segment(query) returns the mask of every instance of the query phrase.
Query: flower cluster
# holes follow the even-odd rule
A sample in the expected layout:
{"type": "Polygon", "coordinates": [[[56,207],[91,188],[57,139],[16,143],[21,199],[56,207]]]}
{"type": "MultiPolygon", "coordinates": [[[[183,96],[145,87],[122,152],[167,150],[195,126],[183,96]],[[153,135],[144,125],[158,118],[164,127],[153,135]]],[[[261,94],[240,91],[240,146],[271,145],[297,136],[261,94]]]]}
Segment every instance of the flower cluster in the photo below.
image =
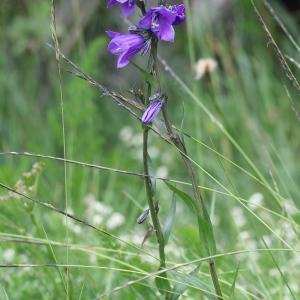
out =
{"type": "MultiPolygon", "coordinates": [[[[162,5],[157,7],[150,8],[142,17],[137,26],[131,26],[129,29],[129,33],[123,34],[109,31],[107,33],[110,38],[112,38],[108,46],[108,50],[114,55],[118,56],[117,68],[124,68],[136,54],[145,55],[151,47],[151,42],[155,39],[169,42],[173,42],[175,38],[175,31],[173,26],[181,24],[185,19],[185,8],[184,4],[177,4],[166,6],[162,5]]],[[[109,0],[107,5],[109,8],[115,5],[120,5],[122,13],[126,17],[133,13],[137,0],[109,0]]]]}

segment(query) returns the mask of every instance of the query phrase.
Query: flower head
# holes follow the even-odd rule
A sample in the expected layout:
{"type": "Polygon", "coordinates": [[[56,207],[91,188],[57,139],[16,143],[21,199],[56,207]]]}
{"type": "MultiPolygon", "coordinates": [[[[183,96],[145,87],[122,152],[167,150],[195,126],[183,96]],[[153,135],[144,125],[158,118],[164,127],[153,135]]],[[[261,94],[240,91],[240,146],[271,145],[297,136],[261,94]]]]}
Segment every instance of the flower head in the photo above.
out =
{"type": "Polygon", "coordinates": [[[173,42],[175,38],[175,33],[173,25],[177,25],[181,23],[185,20],[185,6],[182,4],[178,5],[172,5],[168,7],[163,6],[151,8],[144,16],[139,23],[139,27],[146,30],[150,30],[158,39],[169,42],[173,42]]]}
{"type": "Polygon", "coordinates": [[[199,59],[196,64],[195,67],[196,74],[195,79],[198,80],[202,79],[204,76],[210,74],[214,72],[218,66],[218,65],[217,61],[211,58],[201,58],[203,59],[199,59]]]}
{"type": "Polygon", "coordinates": [[[110,8],[115,5],[118,4],[121,6],[121,11],[123,15],[127,17],[128,16],[132,14],[134,10],[135,6],[136,0],[109,0],[107,5],[109,9],[110,8]]]}
{"type": "Polygon", "coordinates": [[[176,4],[169,7],[169,9],[170,9],[176,13],[176,17],[174,22],[173,25],[178,25],[185,21],[185,5],[183,4],[176,4]]]}
{"type": "Polygon", "coordinates": [[[156,117],[160,111],[162,107],[163,103],[164,102],[160,99],[156,100],[149,105],[145,111],[142,117],[142,123],[146,124],[150,124],[156,117]]]}
{"type": "Polygon", "coordinates": [[[113,54],[119,56],[117,64],[117,68],[122,68],[126,66],[135,55],[139,53],[144,54],[148,51],[149,47],[149,41],[143,35],[136,33],[121,34],[116,32],[107,32],[108,36],[112,38],[112,39],[108,45],[107,49],[113,54]]]}

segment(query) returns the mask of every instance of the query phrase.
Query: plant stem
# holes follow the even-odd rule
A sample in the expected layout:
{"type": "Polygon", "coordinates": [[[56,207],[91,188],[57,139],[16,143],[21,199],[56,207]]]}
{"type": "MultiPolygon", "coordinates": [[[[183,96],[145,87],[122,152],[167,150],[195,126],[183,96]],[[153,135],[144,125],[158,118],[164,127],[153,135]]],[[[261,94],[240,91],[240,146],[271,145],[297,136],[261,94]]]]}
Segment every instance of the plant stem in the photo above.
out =
{"type": "MultiPolygon", "coordinates": [[[[144,172],[147,176],[144,177],[148,204],[153,224],[158,243],[160,261],[160,265],[159,269],[166,269],[165,254],[164,247],[165,249],[165,243],[163,234],[158,216],[158,211],[155,203],[153,197],[152,185],[148,162],[149,157],[148,154],[148,138],[149,128],[144,126],[143,131],[143,158],[144,172]]],[[[166,292],[166,299],[168,299],[168,290],[170,287],[167,277],[167,273],[165,272],[161,274],[161,277],[164,277],[166,281],[165,283],[166,289],[165,294],[166,292]]]]}
{"type": "Polygon", "coordinates": [[[136,4],[139,8],[141,11],[144,16],[146,12],[146,9],[144,1],[140,0],[138,0],[136,3],[136,4]]]}
{"type": "MultiPolygon", "coordinates": [[[[179,151],[187,169],[191,179],[193,191],[196,202],[197,209],[201,212],[203,216],[206,209],[205,206],[204,201],[199,190],[197,176],[195,171],[188,157],[188,154],[186,149],[179,137],[174,134],[172,127],[167,115],[166,102],[162,109],[163,116],[169,137],[179,151]]],[[[215,260],[210,258],[209,263],[209,267],[211,276],[215,290],[219,300],[223,299],[222,293],[217,274],[215,260]]]]}
{"type": "MultiPolygon", "coordinates": [[[[203,217],[206,212],[205,204],[198,187],[198,179],[190,160],[189,159],[187,151],[183,143],[178,136],[174,134],[172,126],[168,118],[166,107],[167,103],[167,99],[165,99],[165,102],[162,108],[162,111],[165,124],[169,137],[173,143],[179,151],[190,176],[197,209],[203,217]]],[[[150,55],[151,61],[151,73],[156,77],[158,84],[159,90],[161,90],[161,86],[159,76],[158,58],[157,54],[158,50],[158,42],[155,38],[152,43],[151,51],[150,55]]],[[[217,296],[219,300],[223,300],[222,292],[218,278],[215,261],[214,259],[209,259],[209,267],[211,276],[215,290],[217,296]]]]}

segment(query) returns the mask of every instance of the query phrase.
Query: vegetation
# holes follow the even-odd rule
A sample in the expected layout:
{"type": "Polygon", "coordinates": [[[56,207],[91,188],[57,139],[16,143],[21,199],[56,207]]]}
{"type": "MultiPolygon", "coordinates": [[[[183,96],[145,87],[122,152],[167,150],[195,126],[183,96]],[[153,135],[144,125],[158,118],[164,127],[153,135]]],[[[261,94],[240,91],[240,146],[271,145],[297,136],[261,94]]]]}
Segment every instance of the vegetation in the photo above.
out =
{"type": "MultiPolygon", "coordinates": [[[[0,138],[0,234],[1,248],[0,299],[158,299],[162,297],[156,286],[160,277],[157,240],[150,230],[150,220],[138,225],[136,220],[148,206],[143,179],[143,133],[141,124],[113,101],[111,97],[78,76],[70,62],[60,58],[59,71],[52,35],[54,30],[51,18],[51,1],[5,1],[0,2],[0,138]]],[[[298,299],[300,295],[300,242],[299,159],[300,145],[299,122],[299,19],[276,2],[269,5],[260,1],[235,1],[226,9],[203,13],[197,8],[196,1],[185,1],[187,12],[186,25],[176,29],[176,42],[171,46],[161,43],[159,49],[162,86],[168,92],[169,116],[184,142],[200,181],[200,189],[213,225],[217,249],[215,259],[224,299],[298,299]],[[217,68],[195,81],[195,67],[199,58],[213,58],[217,63],[217,68]]],[[[211,258],[200,254],[197,220],[189,204],[193,194],[190,179],[176,148],[150,132],[148,149],[156,182],[155,198],[159,200],[159,218],[163,227],[171,231],[166,248],[166,267],[173,299],[215,299],[215,293],[206,261],[211,258]]],[[[137,101],[138,90],[143,88],[143,79],[138,69],[132,65],[116,72],[114,58],[106,50],[108,40],[104,30],[125,28],[117,9],[107,12],[104,1],[76,1],[56,2],[56,31],[61,52],[85,73],[107,88],[137,101]]],[[[158,121],[156,129],[162,130],[158,121]]]]}

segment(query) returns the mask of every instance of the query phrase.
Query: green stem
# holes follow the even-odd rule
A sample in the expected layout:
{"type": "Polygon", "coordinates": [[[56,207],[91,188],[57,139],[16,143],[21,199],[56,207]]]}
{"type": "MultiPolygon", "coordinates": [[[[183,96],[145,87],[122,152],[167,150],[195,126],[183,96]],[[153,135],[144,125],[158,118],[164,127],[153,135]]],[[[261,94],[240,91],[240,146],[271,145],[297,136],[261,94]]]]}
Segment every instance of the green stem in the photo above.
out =
{"type": "Polygon", "coordinates": [[[141,11],[144,16],[146,12],[146,9],[144,1],[140,0],[138,0],[136,3],[136,4],[139,8],[141,11]]]}
{"type": "MultiPolygon", "coordinates": [[[[187,151],[184,145],[178,136],[174,134],[171,124],[168,118],[167,112],[165,104],[162,109],[163,116],[169,137],[174,144],[180,152],[182,159],[184,162],[190,176],[194,195],[196,202],[197,209],[201,212],[202,216],[206,210],[205,206],[204,201],[199,190],[197,176],[193,167],[190,160],[189,160],[187,151]]],[[[223,300],[222,292],[221,289],[216,269],[215,259],[209,259],[209,267],[211,276],[215,290],[217,296],[219,300],[223,300]]]]}
{"type": "MultiPolygon", "coordinates": [[[[158,247],[160,260],[160,265],[159,269],[166,269],[165,248],[165,242],[162,230],[158,216],[158,212],[153,196],[152,185],[148,162],[148,138],[149,128],[144,126],[143,133],[143,158],[144,172],[147,176],[144,177],[147,197],[148,204],[154,228],[158,243],[158,247]]],[[[165,278],[166,294],[166,299],[168,299],[168,289],[170,289],[170,285],[168,281],[167,275],[166,271],[160,275],[160,276],[165,278]]]]}

